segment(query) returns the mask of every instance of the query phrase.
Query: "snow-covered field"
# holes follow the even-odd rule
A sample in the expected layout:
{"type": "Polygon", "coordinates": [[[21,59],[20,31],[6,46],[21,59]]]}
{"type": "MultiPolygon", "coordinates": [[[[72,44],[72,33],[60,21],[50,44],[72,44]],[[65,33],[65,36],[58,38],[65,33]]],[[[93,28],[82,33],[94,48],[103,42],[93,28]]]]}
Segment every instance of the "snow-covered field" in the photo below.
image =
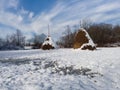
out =
{"type": "Polygon", "coordinates": [[[0,51],[0,90],[120,90],[120,48],[98,48],[98,49],[94,51],[90,51],[86,50],[86,51],[70,49],[59,49],[46,51],[40,50],[29,50],[9,51],[0,51]]]}

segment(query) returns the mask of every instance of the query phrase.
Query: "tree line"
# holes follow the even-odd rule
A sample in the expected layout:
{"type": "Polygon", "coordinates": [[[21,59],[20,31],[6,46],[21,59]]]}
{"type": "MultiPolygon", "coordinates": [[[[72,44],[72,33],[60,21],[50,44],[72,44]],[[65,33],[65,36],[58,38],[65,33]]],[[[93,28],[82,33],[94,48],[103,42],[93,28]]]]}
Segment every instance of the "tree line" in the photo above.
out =
{"type": "Polygon", "coordinates": [[[40,34],[34,34],[33,37],[29,38],[31,39],[26,40],[26,38],[21,31],[22,30],[17,29],[15,32],[16,33],[14,33],[7,35],[6,36],[4,39],[0,37],[0,50],[18,50],[25,49],[25,46],[31,46],[33,50],[34,49],[38,49],[41,48],[42,42],[43,44],[45,37],[46,39],[46,35],[44,34],[42,34],[38,35],[40,34]]]}
{"type": "Polygon", "coordinates": [[[10,35],[7,35],[5,39],[0,38],[0,50],[14,50],[12,49],[16,50],[20,49],[24,49],[25,41],[25,37],[20,30],[17,29],[16,32],[10,35]]]}
{"type": "MultiPolygon", "coordinates": [[[[106,23],[94,24],[85,22],[81,24],[80,23],[80,27],[85,28],[93,40],[96,45],[97,43],[97,46],[101,47],[112,44],[117,43],[120,45],[120,25],[104,24],[106,23]]],[[[74,28],[70,28],[70,26],[66,26],[68,27],[66,28],[63,36],[61,37],[60,38],[60,39],[55,43],[61,47],[67,48],[71,48],[73,47],[74,39],[74,38],[76,34],[79,29],[80,28],[76,28],[75,30],[71,30],[74,28]]]]}
{"type": "MultiPolygon", "coordinates": [[[[74,38],[80,27],[84,28],[85,29],[86,29],[90,36],[93,40],[96,45],[97,43],[97,46],[102,47],[107,45],[108,43],[108,45],[116,43],[120,46],[120,25],[115,25],[102,23],[98,24],[91,23],[90,21],[82,21],[84,22],[80,23],[79,27],[76,25],[72,27],[71,28],[68,24],[68,26],[66,26],[65,30],[60,38],[56,43],[59,47],[68,48],[72,48],[74,43],[74,38]]],[[[39,35],[35,34],[30,40],[29,39],[27,44],[25,39],[25,37],[22,32],[18,29],[17,28],[16,32],[10,35],[7,35],[5,39],[0,38],[0,50],[11,50],[24,49],[25,44],[26,45],[28,45],[32,46],[33,49],[37,49],[40,48],[46,37],[46,35],[44,34],[39,35]],[[32,41],[32,45],[31,43],[32,41]]]]}

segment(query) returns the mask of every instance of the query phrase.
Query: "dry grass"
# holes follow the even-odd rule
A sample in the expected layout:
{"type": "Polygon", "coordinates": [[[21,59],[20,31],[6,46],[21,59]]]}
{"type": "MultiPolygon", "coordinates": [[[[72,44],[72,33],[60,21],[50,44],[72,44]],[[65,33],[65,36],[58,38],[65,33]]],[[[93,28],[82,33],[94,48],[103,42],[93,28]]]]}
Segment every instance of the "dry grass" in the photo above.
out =
{"type": "Polygon", "coordinates": [[[80,48],[83,50],[87,50],[85,49],[91,50],[95,50],[97,48],[95,46],[87,45],[82,48],[81,47],[82,45],[89,42],[88,38],[86,37],[86,33],[84,31],[80,30],[79,30],[75,37],[73,48],[75,49],[80,48]]]}
{"type": "Polygon", "coordinates": [[[42,48],[44,50],[48,50],[53,49],[55,48],[51,45],[47,44],[48,45],[43,45],[42,48]]]}
{"type": "Polygon", "coordinates": [[[89,41],[87,37],[85,36],[86,34],[84,31],[80,30],[79,30],[75,37],[74,44],[74,48],[76,49],[81,47],[84,43],[88,43],[89,41]]]}
{"type": "Polygon", "coordinates": [[[97,48],[95,46],[87,45],[82,48],[80,49],[84,50],[88,49],[89,50],[95,50],[97,48]]]}

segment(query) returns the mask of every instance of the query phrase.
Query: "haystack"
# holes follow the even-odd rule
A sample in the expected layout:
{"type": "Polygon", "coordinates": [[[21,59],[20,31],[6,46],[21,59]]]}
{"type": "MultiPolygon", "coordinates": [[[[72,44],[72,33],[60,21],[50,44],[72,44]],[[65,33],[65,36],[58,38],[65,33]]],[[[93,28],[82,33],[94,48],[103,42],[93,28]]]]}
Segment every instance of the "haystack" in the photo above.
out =
{"type": "Polygon", "coordinates": [[[85,29],[81,28],[77,33],[75,37],[74,44],[74,49],[75,49],[79,48],[83,50],[89,49],[87,50],[95,50],[96,48],[95,44],[94,44],[92,39],[91,39],[89,35],[85,29]]]}
{"type": "Polygon", "coordinates": [[[55,47],[55,46],[50,36],[49,36],[45,39],[44,43],[43,43],[41,48],[44,50],[54,49],[55,47]]]}

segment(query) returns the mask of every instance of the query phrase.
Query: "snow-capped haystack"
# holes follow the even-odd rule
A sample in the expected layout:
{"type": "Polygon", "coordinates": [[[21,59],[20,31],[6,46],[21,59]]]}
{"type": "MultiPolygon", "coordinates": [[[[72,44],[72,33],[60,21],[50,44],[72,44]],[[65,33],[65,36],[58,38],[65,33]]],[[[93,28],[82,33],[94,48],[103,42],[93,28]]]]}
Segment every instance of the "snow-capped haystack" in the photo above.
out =
{"type": "Polygon", "coordinates": [[[54,43],[53,42],[51,37],[49,35],[45,40],[43,44],[42,45],[42,49],[45,50],[54,49],[55,47],[54,43]]]}
{"type": "Polygon", "coordinates": [[[83,50],[89,49],[87,50],[95,50],[96,48],[95,44],[94,44],[92,39],[90,37],[88,33],[85,29],[81,28],[77,33],[75,37],[74,45],[74,49],[75,49],[79,48],[83,50]]]}

